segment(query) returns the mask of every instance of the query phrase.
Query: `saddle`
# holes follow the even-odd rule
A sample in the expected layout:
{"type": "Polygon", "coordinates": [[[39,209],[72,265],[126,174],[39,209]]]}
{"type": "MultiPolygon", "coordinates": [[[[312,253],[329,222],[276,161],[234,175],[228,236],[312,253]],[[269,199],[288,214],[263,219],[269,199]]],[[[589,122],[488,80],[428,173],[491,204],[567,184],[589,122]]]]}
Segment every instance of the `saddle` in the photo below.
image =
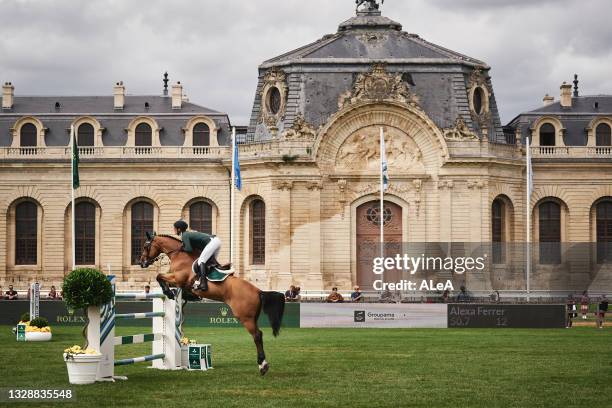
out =
{"type": "MultiPolygon", "coordinates": [[[[206,277],[208,281],[215,282],[220,282],[225,281],[226,278],[234,274],[231,263],[221,265],[214,256],[207,261],[206,265],[208,269],[208,272],[206,277]]],[[[197,276],[198,270],[198,260],[196,259],[192,265],[192,270],[197,276]]]]}

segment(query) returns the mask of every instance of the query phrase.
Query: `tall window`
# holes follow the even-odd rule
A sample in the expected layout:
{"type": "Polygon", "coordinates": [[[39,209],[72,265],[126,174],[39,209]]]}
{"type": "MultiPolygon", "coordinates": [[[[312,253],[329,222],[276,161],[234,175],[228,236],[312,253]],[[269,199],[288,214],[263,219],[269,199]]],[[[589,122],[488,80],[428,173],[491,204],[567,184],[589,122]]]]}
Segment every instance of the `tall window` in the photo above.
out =
{"type": "Polygon", "coordinates": [[[559,264],[561,261],[561,205],[552,201],[542,203],[539,207],[539,222],[540,264],[559,264]]]}
{"type": "Polygon", "coordinates": [[[76,261],[77,265],[95,265],[95,221],[96,209],[95,205],[89,202],[81,202],[75,205],[75,245],[76,261]]]}
{"type": "Polygon", "coordinates": [[[189,207],[189,213],[190,217],[189,224],[191,229],[209,234],[212,234],[212,207],[209,203],[201,201],[193,204],[189,207]]]}
{"type": "Polygon", "coordinates": [[[492,232],[493,264],[499,264],[504,263],[505,258],[503,248],[504,237],[505,209],[505,204],[500,198],[493,200],[492,209],[492,232]]]}
{"type": "Polygon", "coordinates": [[[15,213],[15,265],[37,265],[37,244],[38,234],[37,205],[30,201],[24,201],[16,206],[15,213]]]}
{"type": "Polygon", "coordinates": [[[145,233],[153,231],[154,215],[153,205],[146,202],[138,202],[133,204],[131,214],[131,255],[132,265],[137,265],[139,261],[146,238],[145,233]]]}
{"type": "Polygon", "coordinates": [[[78,128],[78,137],[77,139],[79,147],[94,147],[94,126],[89,123],[82,123],[78,128]]]}
{"type": "Polygon", "coordinates": [[[549,123],[544,123],[540,128],[540,146],[555,146],[555,127],[549,123]]]}
{"type": "Polygon", "coordinates": [[[612,263],[612,200],[607,200],[599,203],[596,208],[596,216],[597,252],[597,261],[599,264],[608,263],[612,263]]]}
{"type": "Polygon", "coordinates": [[[139,147],[144,146],[152,146],[152,129],[150,125],[146,123],[141,123],[136,126],[135,133],[135,146],[139,147]]]}
{"type": "Polygon", "coordinates": [[[210,146],[210,129],[208,125],[204,123],[199,123],[194,126],[193,131],[193,146],[196,147],[210,146]]]}
{"type": "Polygon", "coordinates": [[[596,146],[607,147],[612,146],[612,130],[608,124],[603,123],[598,125],[596,129],[596,146]]]}
{"type": "Polygon", "coordinates": [[[251,234],[250,238],[251,244],[251,264],[256,265],[261,265],[265,264],[265,203],[259,199],[251,201],[250,208],[250,227],[251,234]]]}
{"type": "Polygon", "coordinates": [[[26,123],[21,127],[20,132],[20,147],[32,147],[37,146],[37,129],[35,125],[31,123],[26,123]]]}

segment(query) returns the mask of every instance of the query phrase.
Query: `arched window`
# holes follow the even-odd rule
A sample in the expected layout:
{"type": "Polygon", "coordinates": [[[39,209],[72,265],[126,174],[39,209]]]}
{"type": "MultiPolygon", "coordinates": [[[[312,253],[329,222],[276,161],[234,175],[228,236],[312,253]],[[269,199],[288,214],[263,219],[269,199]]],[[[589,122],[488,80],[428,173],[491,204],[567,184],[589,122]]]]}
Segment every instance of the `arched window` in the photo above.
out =
{"type": "Polygon", "coordinates": [[[208,125],[204,123],[199,123],[194,126],[193,131],[193,147],[199,147],[210,146],[210,129],[208,125]]]}
{"type": "Polygon", "coordinates": [[[95,225],[96,209],[95,205],[89,202],[81,202],[75,205],[75,241],[76,265],[95,265],[95,225]]]}
{"type": "Polygon", "coordinates": [[[131,255],[132,265],[137,265],[139,261],[146,238],[146,232],[152,232],[154,228],[154,212],[153,205],[147,202],[141,201],[132,205],[131,214],[131,255]]]}
{"type": "Polygon", "coordinates": [[[503,243],[505,240],[504,234],[505,214],[505,203],[500,199],[498,198],[493,201],[492,208],[492,232],[493,264],[499,264],[504,263],[504,258],[503,243]]]}
{"type": "Polygon", "coordinates": [[[561,205],[553,201],[547,201],[539,205],[539,230],[540,252],[540,264],[559,264],[561,260],[561,205]]]}
{"type": "Polygon", "coordinates": [[[78,128],[78,133],[77,142],[79,147],[92,147],[95,145],[94,138],[94,126],[89,123],[82,123],[78,128]]]}
{"type": "Polygon", "coordinates": [[[612,263],[612,200],[605,200],[596,205],[596,224],[597,246],[597,261],[599,264],[612,263]]]}
{"type": "Polygon", "coordinates": [[[33,202],[29,201],[24,201],[16,206],[15,213],[15,265],[37,265],[38,214],[37,205],[33,202]]]}
{"type": "Polygon", "coordinates": [[[282,101],[282,97],[280,91],[277,87],[273,87],[268,91],[267,98],[267,102],[268,112],[273,115],[278,114],[281,108],[282,101]]]}
{"type": "Polygon", "coordinates": [[[212,205],[204,201],[200,201],[192,204],[189,208],[189,217],[190,215],[189,224],[191,229],[209,234],[212,234],[212,205]]]}
{"type": "Polygon", "coordinates": [[[37,129],[35,125],[31,123],[26,123],[21,127],[20,132],[20,147],[33,147],[37,146],[37,129]]]}
{"type": "Polygon", "coordinates": [[[136,126],[135,133],[135,146],[137,147],[148,146],[152,146],[152,129],[150,125],[146,123],[141,123],[136,126]]]}
{"type": "Polygon", "coordinates": [[[612,146],[612,130],[608,124],[604,123],[598,125],[596,129],[596,146],[607,147],[612,146]]]}
{"type": "Polygon", "coordinates": [[[251,260],[251,264],[256,265],[261,265],[265,264],[265,203],[260,199],[254,199],[250,205],[250,226],[251,260]]]}
{"type": "Polygon", "coordinates": [[[556,134],[555,128],[551,123],[546,123],[541,126],[539,131],[540,135],[540,146],[556,146],[556,138],[555,134],[556,134]]]}

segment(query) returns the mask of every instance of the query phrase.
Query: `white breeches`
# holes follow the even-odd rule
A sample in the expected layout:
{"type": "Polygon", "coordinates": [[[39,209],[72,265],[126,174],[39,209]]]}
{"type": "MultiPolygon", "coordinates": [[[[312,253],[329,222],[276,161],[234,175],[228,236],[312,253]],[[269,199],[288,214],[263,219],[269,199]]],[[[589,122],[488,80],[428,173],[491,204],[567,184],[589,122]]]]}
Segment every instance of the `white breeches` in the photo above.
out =
{"type": "Polygon", "coordinates": [[[219,251],[221,246],[221,240],[217,237],[213,237],[210,241],[204,248],[201,253],[198,259],[198,265],[205,263],[214,255],[216,257],[219,251]]]}

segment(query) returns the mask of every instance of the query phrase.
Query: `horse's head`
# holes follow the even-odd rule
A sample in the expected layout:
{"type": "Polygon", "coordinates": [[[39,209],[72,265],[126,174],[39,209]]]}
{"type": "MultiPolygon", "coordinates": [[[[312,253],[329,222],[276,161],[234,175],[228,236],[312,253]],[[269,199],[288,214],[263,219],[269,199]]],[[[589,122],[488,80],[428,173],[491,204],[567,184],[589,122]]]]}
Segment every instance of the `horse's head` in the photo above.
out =
{"type": "Polygon", "coordinates": [[[140,259],[140,264],[141,268],[147,268],[156,261],[163,251],[156,241],[157,239],[155,232],[153,233],[146,232],[146,237],[147,239],[143,247],[140,259]]]}

